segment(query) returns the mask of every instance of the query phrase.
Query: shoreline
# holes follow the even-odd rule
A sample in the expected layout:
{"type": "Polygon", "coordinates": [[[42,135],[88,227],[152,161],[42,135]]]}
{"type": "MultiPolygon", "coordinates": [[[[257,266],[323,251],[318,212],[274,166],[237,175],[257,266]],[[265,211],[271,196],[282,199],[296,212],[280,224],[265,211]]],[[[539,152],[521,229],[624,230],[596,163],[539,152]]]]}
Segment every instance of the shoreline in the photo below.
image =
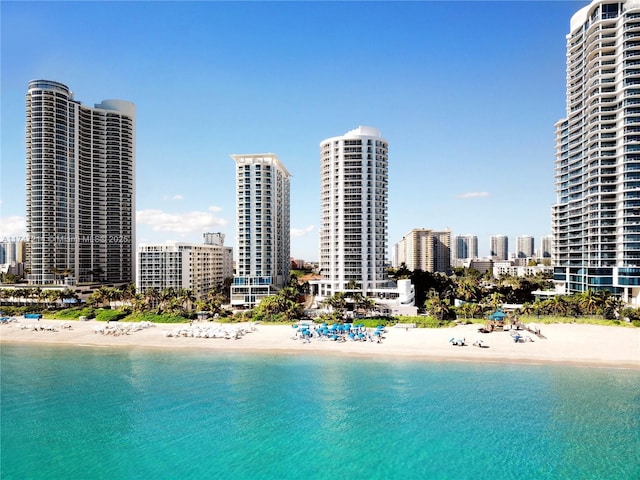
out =
{"type": "Polygon", "coordinates": [[[186,349],[199,352],[296,355],[305,354],[411,361],[554,365],[627,369],[640,371],[640,329],[635,328],[577,324],[550,324],[541,326],[544,339],[525,331],[521,333],[531,341],[515,343],[509,332],[477,333],[479,325],[473,324],[437,329],[411,329],[387,327],[381,343],[353,341],[338,342],[314,338],[308,343],[295,338],[296,330],[290,326],[262,324],[221,324],[213,322],[194,322],[192,327],[239,328],[245,326],[246,332],[236,338],[203,338],[166,336],[167,332],[189,328],[188,324],[154,324],[146,329],[135,323],[111,322],[110,327],[123,329],[131,328],[139,330],[119,335],[96,334],[96,330],[107,326],[106,322],[44,319],[39,321],[17,317],[18,321],[0,325],[0,344],[44,344],[88,348],[135,348],[178,351],[186,349]],[[465,339],[466,346],[453,346],[450,339],[465,339]],[[472,344],[481,339],[487,348],[480,348],[472,344]],[[55,330],[34,331],[35,326],[51,328],[55,330]]]}

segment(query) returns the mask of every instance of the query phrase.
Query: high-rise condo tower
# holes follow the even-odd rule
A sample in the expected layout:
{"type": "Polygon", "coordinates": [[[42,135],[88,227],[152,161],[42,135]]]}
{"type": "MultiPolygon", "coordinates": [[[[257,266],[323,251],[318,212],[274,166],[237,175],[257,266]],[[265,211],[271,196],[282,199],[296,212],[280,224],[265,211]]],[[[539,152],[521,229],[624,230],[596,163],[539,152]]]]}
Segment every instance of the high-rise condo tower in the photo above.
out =
{"type": "Polygon", "coordinates": [[[68,283],[133,282],[135,277],[135,107],[130,101],[106,100],[92,108],[83,105],[74,99],[72,93],[66,85],[55,81],[36,80],[29,82],[26,98],[26,213],[28,240],[28,279],[31,284],[56,284],[64,277],[68,283]]]}
{"type": "Polygon", "coordinates": [[[508,237],[504,235],[496,235],[490,237],[490,256],[496,260],[508,260],[508,237]]]}
{"type": "Polygon", "coordinates": [[[534,256],[535,250],[535,244],[534,237],[527,235],[523,235],[516,238],[516,257],[521,258],[530,258],[534,256]]]}
{"type": "Polygon", "coordinates": [[[274,293],[288,283],[290,272],[290,174],[276,155],[270,153],[266,154],[231,155],[236,164],[236,211],[237,251],[236,273],[231,288],[231,305],[255,306],[263,298],[274,293]]]}
{"type": "Polygon", "coordinates": [[[340,291],[357,290],[367,296],[377,289],[384,288],[388,283],[385,266],[387,250],[388,156],[388,143],[376,128],[360,126],[344,135],[327,139],[320,143],[321,172],[320,273],[323,277],[319,284],[319,295],[326,298],[340,291]]]}
{"type": "Polygon", "coordinates": [[[572,16],[567,37],[566,117],[556,123],[555,182],[557,199],[552,211],[552,231],[554,247],[554,279],[567,293],[582,292],[589,290],[608,290],[629,303],[639,304],[640,300],[640,3],[633,1],[613,1],[595,0],[572,16]]]}

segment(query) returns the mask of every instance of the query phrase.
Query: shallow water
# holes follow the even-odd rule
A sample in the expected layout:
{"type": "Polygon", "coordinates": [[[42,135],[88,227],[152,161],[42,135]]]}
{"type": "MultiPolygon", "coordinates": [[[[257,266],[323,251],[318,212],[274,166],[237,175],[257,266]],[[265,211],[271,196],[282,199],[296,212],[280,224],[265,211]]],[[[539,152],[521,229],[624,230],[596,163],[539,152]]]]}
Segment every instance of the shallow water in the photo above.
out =
{"type": "Polygon", "coordinates": [[[140,478],[301,479],[479,479],[640,479],[640,371],[550,366],[390,361],[300,355],[222,354],[194,352],[48,346],[1,345],[1,440],[0,470],[2,479],[136,479],[140,478]]]}

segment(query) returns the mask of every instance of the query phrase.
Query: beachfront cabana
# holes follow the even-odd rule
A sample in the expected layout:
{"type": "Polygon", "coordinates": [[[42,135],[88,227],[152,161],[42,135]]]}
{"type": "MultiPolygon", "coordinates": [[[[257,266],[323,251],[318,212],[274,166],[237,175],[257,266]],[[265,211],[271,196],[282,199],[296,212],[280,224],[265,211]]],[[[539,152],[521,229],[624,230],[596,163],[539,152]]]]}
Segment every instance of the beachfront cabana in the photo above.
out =
{"type": "Polygon", "coordinates": [[[489,316],[490,320],[499,322],[503,322],[507,319],[507,314],[503,312],[501,308],[498,308],[494,313],[489,316]]]}
{"type": "Polygon", "coordinates": [[[498,308],[493,314],[489,315],[488,321],[485,327],[485,331],[490,332],[496,329],[503,329],[508,316],[507,314],[503,312],[501,308],[498,308]]]}

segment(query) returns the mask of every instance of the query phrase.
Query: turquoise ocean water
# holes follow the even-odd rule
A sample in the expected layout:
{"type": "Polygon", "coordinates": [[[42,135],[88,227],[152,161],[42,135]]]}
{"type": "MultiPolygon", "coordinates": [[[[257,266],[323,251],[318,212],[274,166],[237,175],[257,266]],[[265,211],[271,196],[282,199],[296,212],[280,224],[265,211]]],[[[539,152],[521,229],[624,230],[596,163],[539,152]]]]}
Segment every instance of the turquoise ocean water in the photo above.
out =
{"type": "Polygon", "coordinates": [[[299,355],[223,354],[193,352],[46,346],[1,345],[0,478],[5,479],[492,479],[640,479],[640,371],[531,365],[416,362],[299,355]]]}

